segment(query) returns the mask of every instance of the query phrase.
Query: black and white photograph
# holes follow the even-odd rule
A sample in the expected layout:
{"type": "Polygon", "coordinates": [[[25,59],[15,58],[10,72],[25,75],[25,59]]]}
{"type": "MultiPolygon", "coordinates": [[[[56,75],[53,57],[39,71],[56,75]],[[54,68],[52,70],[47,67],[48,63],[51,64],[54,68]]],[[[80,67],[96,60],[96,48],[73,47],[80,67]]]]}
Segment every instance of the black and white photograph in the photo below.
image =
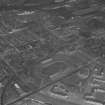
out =
{"type": "Polygon", "coordinates": [[[0,105],[105,105],[105,0],[0,0],[0,105]]]}

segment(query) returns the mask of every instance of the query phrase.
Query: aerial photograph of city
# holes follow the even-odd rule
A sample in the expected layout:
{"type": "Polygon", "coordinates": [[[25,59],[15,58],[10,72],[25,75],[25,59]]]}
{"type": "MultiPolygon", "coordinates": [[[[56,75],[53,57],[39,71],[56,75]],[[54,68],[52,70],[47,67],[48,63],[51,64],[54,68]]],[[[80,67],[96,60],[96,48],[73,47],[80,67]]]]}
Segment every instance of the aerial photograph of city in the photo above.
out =
{"type": "Polygon", "coordinates": [[[0,0],[0,105],[105,105],[105,0],[0,0]]]}

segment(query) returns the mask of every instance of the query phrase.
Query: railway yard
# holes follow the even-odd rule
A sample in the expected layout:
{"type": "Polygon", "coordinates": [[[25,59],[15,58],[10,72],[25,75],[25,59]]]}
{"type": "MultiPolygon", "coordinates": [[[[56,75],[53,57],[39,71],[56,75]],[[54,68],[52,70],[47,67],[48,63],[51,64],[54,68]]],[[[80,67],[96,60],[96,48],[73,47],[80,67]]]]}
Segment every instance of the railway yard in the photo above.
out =
{"type": "Polygon", "coordinates": [[[41,0],[17,0],[0,0],[0,105],[105,105],[105,1],[103,0],[41,0]]]}

